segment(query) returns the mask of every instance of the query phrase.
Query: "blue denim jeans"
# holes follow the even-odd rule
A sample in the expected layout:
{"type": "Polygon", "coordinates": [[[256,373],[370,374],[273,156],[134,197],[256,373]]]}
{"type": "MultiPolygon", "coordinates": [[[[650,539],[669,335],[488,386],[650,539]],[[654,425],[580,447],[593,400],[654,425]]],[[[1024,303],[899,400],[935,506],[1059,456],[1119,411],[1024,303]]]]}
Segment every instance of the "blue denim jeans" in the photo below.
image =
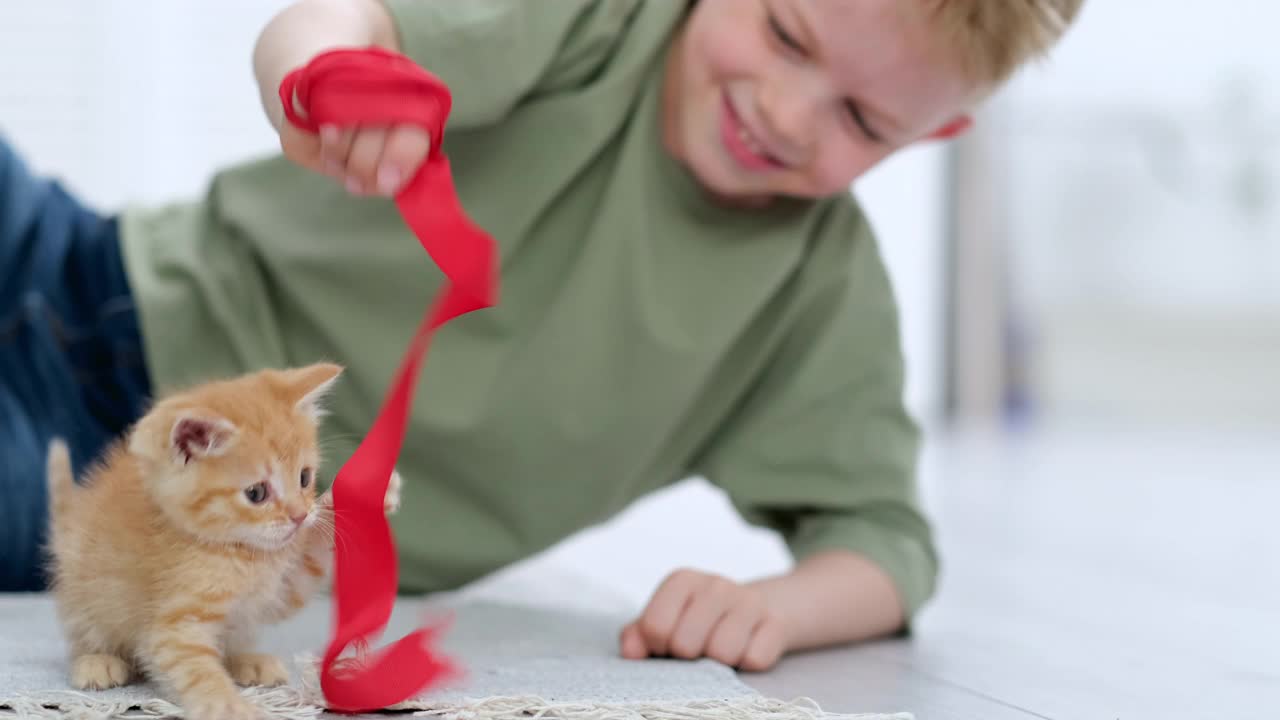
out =
{"type": "Polygon", "coordinates": [[[38,591],[45,587],[43,548],[47,524],[45,458],[50,438],[57,436],[67,441],[78,473],[140,416],[149,400],[150,383],[144,361],[139,325],[123,265],[116,220],[87,209],[55,182],[35,177],[14,150],[0,136],[0,592],[38,591]]]}

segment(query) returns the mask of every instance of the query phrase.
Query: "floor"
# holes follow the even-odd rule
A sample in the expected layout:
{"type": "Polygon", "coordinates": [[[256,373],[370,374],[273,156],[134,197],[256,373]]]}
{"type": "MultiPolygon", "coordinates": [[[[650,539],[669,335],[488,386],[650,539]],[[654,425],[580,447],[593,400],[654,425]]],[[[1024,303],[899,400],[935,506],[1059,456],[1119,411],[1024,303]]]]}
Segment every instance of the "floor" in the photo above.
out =
{"type": "Polygon", "coordinates": [[[973,438],[943,443],[930,456],[929,491],[947,561],[942,588],[910,639],[792,657],[771,673],[746,679],[770,696],[811,696],[830,711],[911,711],[920,720],[981,720],[1078,719],[1280,717],[1280,527],[1275,522],[1280,505],[1280,447],[1275,434],[1201,431],[1142,433],[1097,429],[998,442],[973,438]]]}

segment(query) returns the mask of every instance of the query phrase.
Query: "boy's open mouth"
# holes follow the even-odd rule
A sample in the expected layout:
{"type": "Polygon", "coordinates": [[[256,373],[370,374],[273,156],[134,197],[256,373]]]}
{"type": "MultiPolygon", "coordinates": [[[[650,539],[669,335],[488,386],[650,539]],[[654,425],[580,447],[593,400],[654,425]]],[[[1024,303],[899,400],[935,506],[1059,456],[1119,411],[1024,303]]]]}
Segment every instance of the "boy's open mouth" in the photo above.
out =
{"type": "Polygon", "coordinates": [[[727,93],[722,95],[721,132],[722,141],[731,156],[743,167],[750,170],[773,170],[785,167],[784,163],[769,151],[765,146],[746,126],[734,107],[727,93]]]}

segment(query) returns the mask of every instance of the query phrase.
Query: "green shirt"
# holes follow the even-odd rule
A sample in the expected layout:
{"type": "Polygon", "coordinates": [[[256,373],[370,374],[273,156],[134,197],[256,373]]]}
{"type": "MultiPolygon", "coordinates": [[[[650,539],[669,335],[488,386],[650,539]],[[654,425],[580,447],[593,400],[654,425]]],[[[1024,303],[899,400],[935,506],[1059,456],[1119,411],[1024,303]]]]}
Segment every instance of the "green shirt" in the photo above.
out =
{"type": "MultiPolygon", "coordinates": [[[[816,202],[782,201],[761,212],[714,204],[659,144],[659,90],[666,48],[684,3],[600,0],[426,2],[391,0],[405,53],[449,83],[456,101],[444,139],[464,207],[501,248],[500,304],[455,320],[438,333],[423,372],[399,466],[405,481],[402,511],[394,520],[405,592],[449,589],[546,548],[580,529],[603,522],[649,491],[696,474],[722,487],[747,520],[779,530],[796,556],[841,547],[869,556],[893,577],[911,614],[932,594],[937,568],[930,530],[914,494],[918,432],[902,403],[903,367],[894,297],[871,231],[851,195],[816,202]]],[[[125,213],[123,235],[128,271],[138,300],[151,372],[159,388],[262,368],[334,360],[348,367],[332,397],[325,439],[330,470],[346,459],[377,413],[397,363],[442,278],[388,199],[351,197],[333,181],[273,157],[220,171],[200,201],[125,213]]]]}

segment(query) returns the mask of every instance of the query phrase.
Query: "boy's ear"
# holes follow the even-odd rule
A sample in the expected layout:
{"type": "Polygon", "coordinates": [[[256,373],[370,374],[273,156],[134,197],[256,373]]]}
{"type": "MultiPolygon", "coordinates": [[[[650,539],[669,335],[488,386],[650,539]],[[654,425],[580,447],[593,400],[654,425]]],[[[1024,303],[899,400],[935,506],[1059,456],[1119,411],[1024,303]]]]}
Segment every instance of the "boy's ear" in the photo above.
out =
{"type": "Polygon", "coordinates": [[[928,139],[937,140],[948,140],[958,136],[969,129],[973,124],[972,116],[967,114],[963,114],[952,119],[928,135],[928,139]]]}

